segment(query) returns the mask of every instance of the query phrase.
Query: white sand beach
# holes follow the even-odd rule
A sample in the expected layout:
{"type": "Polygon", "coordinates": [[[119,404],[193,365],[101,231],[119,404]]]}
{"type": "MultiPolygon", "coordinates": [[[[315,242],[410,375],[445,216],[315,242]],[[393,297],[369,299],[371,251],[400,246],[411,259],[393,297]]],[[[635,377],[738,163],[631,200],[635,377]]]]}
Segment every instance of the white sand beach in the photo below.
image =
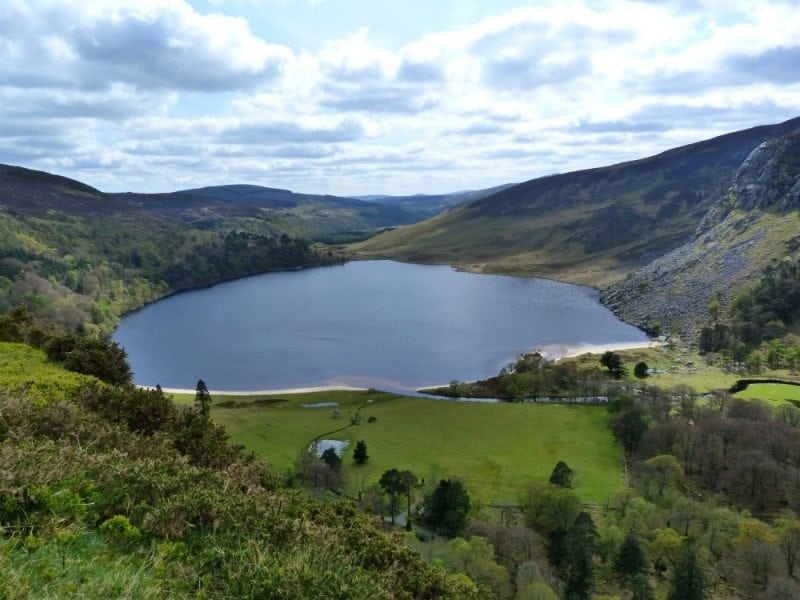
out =
{"type": "Polygon", "coordinates": [[[545,346],[538,350],[542,353],[545,358],[553,360],[557,360],[561,358],[571,358],[587,354],[601,354],[607,351],[619,351],[642,348],[653,348],[661,346],[660,342],[650,340],[639,342],[623,342],[603,344],[585,344],[577,346],[561,345],[555,345],[545,346]]]}

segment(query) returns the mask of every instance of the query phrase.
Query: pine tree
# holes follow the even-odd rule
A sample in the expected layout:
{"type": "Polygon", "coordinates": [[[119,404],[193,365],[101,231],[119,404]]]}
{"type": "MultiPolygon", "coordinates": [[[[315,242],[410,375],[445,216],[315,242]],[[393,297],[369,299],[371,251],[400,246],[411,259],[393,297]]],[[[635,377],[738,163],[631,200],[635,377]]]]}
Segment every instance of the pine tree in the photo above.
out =
{"type": "Polygon", "coordinates": [[[204,416],[208,417],[210,409],[211,397],[205,382],[201,379],[197,381],[196,391],[195,404],[199,409],[200,413],[204,416]]]}
{"type": "Polygon", "coordinates": [[[341,467],[341,460],[334,448],[328,447],[322,454],[320,458],[330,468],[335,471],[339,471],[341,467]]]}
{"type": "Polygon", "coordinates": [[[686,543],[680,560],[675,569],[672,579],[668,596],[668,600],[705,600],[705,584],[702,570],[698,562],[694,546],[690,543],[686,543]]]}
{"type": "Polygon", "coordinates": [[[593,554],[597,533],[594,523],[590,515],[582,511],[568,530],[566,538],[567,550],[565,570],[566,571],[564,591],[566,600],[589,600],[592,586],[593,572],[593,554]]]}
{"type": "Polygon", "coordinates": [[[463,532],[470,506],[469,495],[461,482],[457,480],[441,479],[432,494],[426,500],[425,504],[426,512],[426,523],[439,534],[450,538],[458,536],[463,532]]]}
{"type": "Polygon", "coordinates": [[[367,451],[367,445],[363,440],[359,440],[356,444],[353,455],[354,462],[358,465],[364,465],[367,461],[369,457],[367,451]]]}
{"type": "Polygon", "coordinates": [[[615,560],[614,568],[620,574],[626,576],[633,576],[646,570],[647,566],[647,559],[641,544],[637,538],[629,534],[623,542],[615,560]]]}

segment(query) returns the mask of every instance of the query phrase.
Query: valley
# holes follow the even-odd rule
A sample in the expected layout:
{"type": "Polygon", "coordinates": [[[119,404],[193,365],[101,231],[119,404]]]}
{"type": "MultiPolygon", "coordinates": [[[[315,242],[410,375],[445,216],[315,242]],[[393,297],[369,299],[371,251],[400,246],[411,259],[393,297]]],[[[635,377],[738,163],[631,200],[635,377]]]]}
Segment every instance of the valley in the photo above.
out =
{"type": "MultiPolygon", "coordinates": [[[[568,598],[578,564],[592,565],[584,588],[611,598],[667,597],[690,559],[699,565],[706,587],[720,598],[772,598],[777,588],[794,593],[798,554],[783,554],[800,532],[797,386],[758,382],[734,392],[740,379],[800,381],[798,226],[800,217],[798,119],[728,134],[640,160],[480,191],[425,197],[345,198],[250,186],[216,186],[163,194],[109,194],[61,177],[14,167],[0,168],[0,305],[0,435],[4,470],[0,478],[1,592],[11,597],[115,594],[125,584],[142,596],[191,597],[198,589],[210,597],[295,597],[524,598],[529,588],[568,598]],[[182,376],[180,388],[198,383],[198,393],[172,395],[136,387],[125,354],[108,336],[122,315],[177,292],[276,270],[309,277],[308,267],[338,265],[344,258],[447,264],[471,271],[543,277],[592,285],[616,313],[661,340],[662,345],[547,361],[528,353],[489,379],[507,402],[477,403],[396,395],[367,378],[369,389],[226,397],[203,371],[182,376]],[[603,397],[597,406],[533,403],[538,397],[603,397]],[[308,449],[317,441],[349,442],[345,451],[316,454],[308,449]],[[644,558],[633,568],[623,558],[629,546],[644,558]],[[90,570],[87,557],[94,553],[108,576],[90,570]],[[352,451],[360,441],[369,455],[356,465],[352,451]],[[417,533],[403,536],[393,522],[417,533]]],[[[207,316],[189,318],[202,335],[196,346],[222,346],[223,314],[242,314],[243,307],[221,297],[212,301],[207,316]]],[[[377,299],[355,284],[335,293],[313,284],[300,295],[311,300],[309,315],[340,294],[366,320],[355,298],[377,299]]],[[[456,395],[466,395],[476,384],[449,372],[434,375],[456,395]]],[[[309,372],[328,360],[308,357],[268,370],[309,372]]],[[[451,282],[439,310],[459,313],[458,286],[451,282]]],[[[464,313],[483,322],[482,310],[514,311],[491,299],[464,313]]],[[[420,283],[398,283],[421,294],[407,304],[436,303],[420,283]]],[[[549,327],[560,318],[525,315],[511,328],[540,319],[549,327]]],[[[446,331],[423,344],[448,352],[446,331]]],[[[369,276],[391,291],[388,266],[369,276]]],[[[270,335],[247,326],[233,337],[270,335]]],[[[380,339],[371,356],[386,359],[380,339]]],[[[303,337],[286,316],[290,336],[303,337]]],[[[247,300],[263,312],[269,301],[247,300]]],[[[180,318],[162,319],[164,330],[180,318]]]]}

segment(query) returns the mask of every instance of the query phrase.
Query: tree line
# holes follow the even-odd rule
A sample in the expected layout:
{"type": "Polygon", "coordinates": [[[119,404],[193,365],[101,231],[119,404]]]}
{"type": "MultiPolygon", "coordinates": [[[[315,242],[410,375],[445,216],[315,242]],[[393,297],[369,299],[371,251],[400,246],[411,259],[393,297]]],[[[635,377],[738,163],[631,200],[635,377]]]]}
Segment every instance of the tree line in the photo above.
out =
{"type": "Polygon", "coordinates": [[[792,334],[800,320],[800,256],[794,255],[785,257],[765,268],[758,282],[740,291],[728,307],[723,307],[716,298],[709,303],[708,322],[699,333],[698,346],[701,353],[718,353],[723,363],[736,369],[757,372],[764,367],[798,369],[800,365],[800,345],[792,334]]]}

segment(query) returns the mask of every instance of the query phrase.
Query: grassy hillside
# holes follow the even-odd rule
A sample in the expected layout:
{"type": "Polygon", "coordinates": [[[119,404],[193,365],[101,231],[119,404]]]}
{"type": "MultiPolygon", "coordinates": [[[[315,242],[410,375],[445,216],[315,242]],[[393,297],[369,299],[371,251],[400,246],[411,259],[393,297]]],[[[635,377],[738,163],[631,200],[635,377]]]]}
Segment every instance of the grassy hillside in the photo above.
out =
{"type": "Polygon", "coordinates": [[[2,374],[2,387],[6,392],[32,402],[46,402],[54,398],[71,396],[81,386],[91,382],[93,378],[54,367],[47,359],[44,351],[24,344],[0,341],[0,374],[2,374]]]}
{"type": "Polygon", "coordinates": [[[520,184],[422,223],[388,232],[352,247],[356,257],[389,257],[416,262],[449,263],[473,270],[538,275],[594,285],[606,285],[689,239],[713,203],[724,194],[738,168],[751,151],[763,141],[800,127],[800,118],[783,124],[754,128],[671,150],[653,157],[612,166],[541,178],[520,184]]]}

